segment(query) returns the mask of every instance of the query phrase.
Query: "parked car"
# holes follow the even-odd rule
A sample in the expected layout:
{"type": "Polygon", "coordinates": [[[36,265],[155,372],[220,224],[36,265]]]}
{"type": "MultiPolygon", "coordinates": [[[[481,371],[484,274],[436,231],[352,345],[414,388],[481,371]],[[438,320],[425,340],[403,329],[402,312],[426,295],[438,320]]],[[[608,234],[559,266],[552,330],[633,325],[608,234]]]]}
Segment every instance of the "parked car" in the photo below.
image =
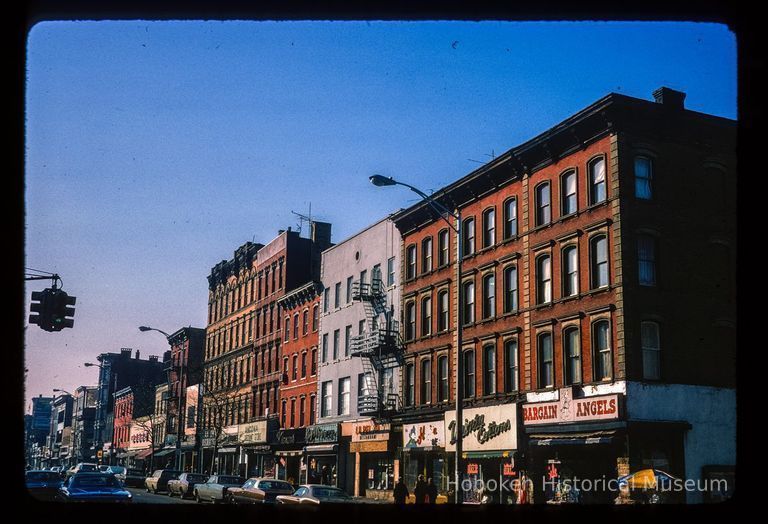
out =
{"type": "Polygon", "coordinates": [[[167,484],[169,480],[176,478],[182,473],[181,471],[168,469],[155,470],[151,476],[146,478],[145,483],[146,491],[150,493],[155,493],[167,490],[167,484]]]}
{"type": "Polygon", "coordinates": [[[250,478],[240,487],[234,487],[227,489],[227,501],[234,504],[243,503],[247,504],[274,503],[277,495],[289,495],[293,494],[295,490],[293,486],[286,481],[268,478],[250,478]]]}
{"type": "Polygon", "coordinates": [[[209,479],[207,475],[196,473],[183,473],[176,478],[169,480],[167,484],[168,496],[179,495],[182,499],[192,495],[194,491],[195,486],[200,483],[205,483],[209,479]]]}
{"type": "Polygon", "coordinates": [[[114,474],[118,480],[124,483],[125,482],[127,469],[125,467],[117,465],[111,465],[107,467],[106,472],[114,474]]]}
{"type": "Polygon", "coordinates": [[[143,488],[147,485],[145,485],[146,476],[143,470],[139,469],[131,469],[127,469],[125,474],[124,485],[128,487],[134,487],[143,488]]]}
{"type": "Polygon", "coordinates": [[[214,503],[226,501],[227,491],[230,488],[243,486],[245,479],[241,477],[229,475],[218,475],[214,474],[209,477],[206,482],[202,483],[196,484],[193,491],[193,495],[198,503],[208,500],[214,503]]]}
{"type": "Polygon", "coordinates": [[[312,505],[331,503],[351,503],[355,500],[344,491],[336,487],[323,485],[311,484],[306,485],[302,485],[291,495],[278,495],[275,501],[279,504],[314,504],[312,505]]]}
{"type": "Polygon", "coordinates": [[[56,499],[63,502],[96,502],[100,503],[115,502],[132,503],[132,496],[117,479],[113,473],[89,472],[86,473],[78,473],[70,477],[58,491],[56,499]]]}
{"type": "Polygon", "coordinates": [[[66,478],[68,479],[72,476],[79,473],[94,472],[99,472],[98,464],[92,463],[79,463],[74,466],[68,470],[66,470],[66,478]]]}
{"type": "Polygon", "coordinates": [[[58,472],[41,470],[29,470],[25,472],[25,483],[28,491],[36,500],[54,500],[63,482],[58,472]]]}

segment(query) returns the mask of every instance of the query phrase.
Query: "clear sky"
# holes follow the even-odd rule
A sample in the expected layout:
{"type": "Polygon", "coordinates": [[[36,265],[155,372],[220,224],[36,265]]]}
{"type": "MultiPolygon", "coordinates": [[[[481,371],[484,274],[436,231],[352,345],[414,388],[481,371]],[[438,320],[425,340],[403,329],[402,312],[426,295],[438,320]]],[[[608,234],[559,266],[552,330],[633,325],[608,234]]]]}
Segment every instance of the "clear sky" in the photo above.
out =
{"type": "MultiPolygon", "coordinates": [[[[702,23],[518,22],[241,22],[68,21],[39,23],[27,36],[25,266],[60,274],[65,292],[77,296],[75,327],[51,334],[33,325],[26,329],[27,398],[58,388],[73,392],[80,385],[96,384],[97,369],[82,367],[101,353],[128,347],[159,356],[168,347],[160,333],[139,333],[138,325],[149,325],[170,333],[183,326],[205,327],[209,269],[247,241],[268,242],[282,229],[299,225],[295,210],[332,223],[335,243],[416,200],[405,188],[376,188],[367,181],[373,172],[395,177],[430,192],[453,182],[503,152],[540,133],[612,91],[652,101],[651,92],[662,85],[687,93],[686,108],[733,119],[737,117],[736,39],[726,26],[702,23]]],[[[27,282],[27,312],[30,292],[49,286],[48,281],[27,282]]]]}

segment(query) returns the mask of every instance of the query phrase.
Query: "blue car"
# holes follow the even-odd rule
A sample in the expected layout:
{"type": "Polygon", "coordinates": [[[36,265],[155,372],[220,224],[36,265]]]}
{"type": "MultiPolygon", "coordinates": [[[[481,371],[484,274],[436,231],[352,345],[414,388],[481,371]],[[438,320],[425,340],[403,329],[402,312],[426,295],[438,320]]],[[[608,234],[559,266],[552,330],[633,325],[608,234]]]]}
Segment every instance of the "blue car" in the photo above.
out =
{"type": "Polygon", "coordinates": [[[79,473],[72,476],[58,491],[57,500],[64,502],[71,502],[128,503],[132,502],[132,495],[113,474],[105,473],[79,473]]]}
{"type": "Polygon", "coordinates": [[[25,479],[26,487],[31,496],[38,500],[55,500],[57,494],[62,485],[62,480],[58,472],[42,470],[30,470],[25,472],[25,479]]]}

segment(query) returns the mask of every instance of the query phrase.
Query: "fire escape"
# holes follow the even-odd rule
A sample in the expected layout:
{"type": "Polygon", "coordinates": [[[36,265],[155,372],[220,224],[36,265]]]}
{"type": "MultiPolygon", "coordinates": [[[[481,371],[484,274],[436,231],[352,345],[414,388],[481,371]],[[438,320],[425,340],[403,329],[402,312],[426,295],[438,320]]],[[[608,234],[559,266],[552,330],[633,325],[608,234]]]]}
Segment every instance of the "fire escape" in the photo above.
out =
{"type": "Polygon", "coordinates": [[[351,355],[361,357],[364,374],[364,382],[363,393],[358,395],[358,414],[384,418],[401,407],[398,393],[386,389],[387,385],[382,383],[381,377],[385,369],[394,369],[402,364],[403,354],[399,336],[399,326],[397,321],[392,319],[392,311],[387,305],[387,294],[380,278],[373,278],[370,284],[358,281],[353,282],[352,300],[362,302],[365,310],[365,331],[351,339],[351,355]],[[383,318],[383,325],[379,322],[383,318]]]}

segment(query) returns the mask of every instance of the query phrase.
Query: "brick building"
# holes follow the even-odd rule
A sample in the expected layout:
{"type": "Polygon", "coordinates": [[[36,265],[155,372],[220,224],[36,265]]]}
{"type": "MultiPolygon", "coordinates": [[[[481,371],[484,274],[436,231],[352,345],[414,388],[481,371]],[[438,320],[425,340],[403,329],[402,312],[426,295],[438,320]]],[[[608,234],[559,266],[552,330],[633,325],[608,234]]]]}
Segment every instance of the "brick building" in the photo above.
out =
{"type": "MultiPolygon", "coordinates": [[[[735,314],[733,287],[735,244],[735,122],[683,109],[684,94],[663,87],[654,93],[655,103],[613,93],[434,194],[433,198],[462,215],[463,248],[461,281],[457,282],[455,232],[422,201],[393,217],[403,236],[403,335],[408,347],[403,392],[406,407],[402,416],[404,446],[403,467],[408,487],[419,472],[440,480],[439,487],[445,492],[453,475],[454,396],[456,343],[455,319],[459,296],[463,305],[461,357],[465,423],[461,472],[470,479],[514,477],[524,472],[533,478],[611,478],[647,466],[662,468],[681,478],[701,479],[712,466],[726,471],[735,461],[735,314]],[[446,438],[417,443],[408,436],[430,429],[446,438]],[[491,421],[500,429],[492,438],[477,438],[491,421]]],[[[536,500],[556,499],[558,489],[537,484],[536,500]]],[[[605,491],[584,493],[584,501],[605,501],[615,495],[605,491]]],[[[492,494],[496,502],[506,502],[510,494],[499,490],[492,494]]],[[[478,497],[475,490],[463,492],[466,502],[478,497]]],[[[704,495],[688,493],[688,501],[700,501],[704,495]]]]}
{"type": "Polygon", "coordinates": [[[280,231],[277,237],[265,245],[249,242],[238,248],[233,259],[214,266],[209,277],[209,309],[204,366],[203,419],[203,447],[206,454],[205,463],[210,464],[221,473],[240,472],[244,475],[274,473],[275,462],[267,437],[277,429],[281,357],[281,313],[278,302],[286,293],[311,280],[319,280],[320,252],[330,246],[331,224],[312,221],[310,238],[303,238],[294,230],[280,231]]]}

